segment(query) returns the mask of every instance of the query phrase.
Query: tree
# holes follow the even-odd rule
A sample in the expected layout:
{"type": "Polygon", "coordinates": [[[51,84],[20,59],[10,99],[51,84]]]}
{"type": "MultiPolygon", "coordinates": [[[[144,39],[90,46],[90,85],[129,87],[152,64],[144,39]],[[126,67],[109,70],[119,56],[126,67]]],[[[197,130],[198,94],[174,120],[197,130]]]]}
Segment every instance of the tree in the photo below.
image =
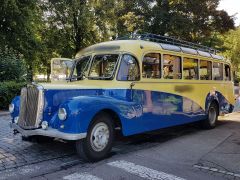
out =
{"type": "Polygon", "coordinates": [[[225,11],[221,10],[217,10],[218,5],[220,0],[164,0],[157,0],[151,11],[151,16],[148,17],[149,24],[146,29],[151,32],[158,34],[165,35],[174,36],[178,38],[200,43],[211,46],[211,41],[208,40],[215,36],[215,33],[224,33],[229,30],[234,28],[234,23],[233,18],[228,15],[225,11]]]}
{"type": "Polygon", "coordinates": [[[141,33],[145,31],[144,27],[149,26],[148,18],[150,19],[149,15],[152,7],[152,5],[154,2],[154,0],[134,0],[130,1],[126,0],[118,0],[114,7],[115,21],[115,35],[121,37],[134,32],[141,33]]]}
{"type": "Polygon", "coordinates": [[[90,6],[92,7],[94,14],[94,19],[98,28],[98,33],[101,41],[105,41],[111,39],[115,39],[115,37],[119,37],[124,36],[130,34],[134,32],[143,32],[143,28],[145,23],[145,16],[148,15],[151,8],[151,5],[154,0],[130,0],[132,1],[126,0],[91,0],[90,6]]]}
{"type": "Polygon", "coordinates": [[[85,47],[92,44],[92,43],[97,42],[97,28],[94,19],[94,15],[92,10],[87,0],[50,0],[46,1],[42,1],[45,7],[45,13],[47,21],[47,26],[51,29],[55,29],[55,34],[56,32],[60,38],[59,41],[63,41],[58,43],[62,45],[60,54],[64,56],[74,56],[76,52],[85,47]]]}
{"type": "Polygon", "coordinates": [[[26,74],[26,69],[24,61],[19,56],[14,50],[10,49],[6,49],[4,50],[0,49],[0,82],[9,81],[24,81],[24,77],[26,74]]]}
{"type": "Polygon", "coordinates": [[[21,54],[26,61],[28,66],[29,73],[32,74],[33,65],[32,63],[35,59],[35,53],[38,47],[38,40],[36,36],[36,32],[38,15],[38,9],[37,5],[36,0],[24,0],[26,1],[18,0],[8,0],[4,1],[2,0],[0,8],[0,45],[2,50],[7,49],[11,49],[15,50],[19,54],[21,54]]]}
{"type": "Polygon", "coordinates": [[[223,37],[225,51],[224,54],[227,58],[231,60],[233,67],[234,70],[238,76],[239,79],[240,75],[239,73],[240,57],[240,41],[239,36],[240,38],[240,28],[239,26],[236,30],[232,30],[225,34],[223,37]]]}

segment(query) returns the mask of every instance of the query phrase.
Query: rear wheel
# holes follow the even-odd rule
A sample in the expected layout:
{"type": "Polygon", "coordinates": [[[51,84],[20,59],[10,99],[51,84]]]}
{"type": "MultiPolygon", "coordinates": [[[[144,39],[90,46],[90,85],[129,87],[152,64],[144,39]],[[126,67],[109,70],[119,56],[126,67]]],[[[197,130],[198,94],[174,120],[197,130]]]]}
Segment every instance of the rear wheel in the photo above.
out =
{"type": "Polygon", "coordinates": [[[209,107],[208,112],[208,118],[206,120],[202,121],[202,127],[206,129],[212,129],[216,127],[216,125],[218,118],[219,113],[219,109],[217,104],[213,102],[209,107]]]}
{"type": "Polygon", "coordinates": [[[86,161],[92,161],[90,162],[98,161],[105,158],[110,152],[111,151],[114,138],[114,127],[113,123],[112,118],[109,114],[105,113],[99,113],[95,118],[88,131],[87,136],[85,139],[79,140],[76,142],[76,146],[77,152],[80,157],[86,161]]]}

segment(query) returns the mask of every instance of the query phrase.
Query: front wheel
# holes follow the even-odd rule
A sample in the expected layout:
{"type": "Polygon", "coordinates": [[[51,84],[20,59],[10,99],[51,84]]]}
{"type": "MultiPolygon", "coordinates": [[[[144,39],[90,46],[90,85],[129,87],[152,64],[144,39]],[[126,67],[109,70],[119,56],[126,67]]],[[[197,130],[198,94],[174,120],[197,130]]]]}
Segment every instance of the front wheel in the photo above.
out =
{"type": "Polygon", "coordinates": [[[111,151],[114,138],[114,128],[112,119],[110,115],[106,113],[101,113],[96,116],[88,131],[87,136],[85,139],[79,140],[76,142],[76,146],[77,152],[80,157],[86,161],[90,161],[92,162],[101,160],[105,158],[110,152],[111,151]]]}
{"type": "Polygon", "coordinates": [[[218,121],[219,110],[218,105],[215,103],[211,103],[211,105],[209,107],[208,114],[208,118],[206,120],[202,121],[202,127],[206,129],[212,129],[216,127],[217,119],[218,121]]]}

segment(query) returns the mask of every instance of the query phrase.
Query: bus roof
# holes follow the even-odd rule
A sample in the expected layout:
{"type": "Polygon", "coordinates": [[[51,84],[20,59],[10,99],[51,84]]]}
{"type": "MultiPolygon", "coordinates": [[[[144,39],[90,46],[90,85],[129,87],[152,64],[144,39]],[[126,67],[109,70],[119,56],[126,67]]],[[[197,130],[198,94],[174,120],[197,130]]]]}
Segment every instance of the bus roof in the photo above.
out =
{"type": "Polygon", "coordinates": [[[163,50],[177,52],[187,54],[200,56],[220,60],[224,60],[224,57],[219,55],[201,50],[198,50],[191,48],[180,46],[164,43],[153,42],[144,40],[134,40],[130,39],[132,40],[117,40],[99,43],[88,47],[82,50],[77,53],[76,58],[80,57],[81,55],[96,52],[107,52],[111,51],[120,52],[120,51],[125,52],[130,52],[135,53],[142,49],[149,50],[163,50]]]}

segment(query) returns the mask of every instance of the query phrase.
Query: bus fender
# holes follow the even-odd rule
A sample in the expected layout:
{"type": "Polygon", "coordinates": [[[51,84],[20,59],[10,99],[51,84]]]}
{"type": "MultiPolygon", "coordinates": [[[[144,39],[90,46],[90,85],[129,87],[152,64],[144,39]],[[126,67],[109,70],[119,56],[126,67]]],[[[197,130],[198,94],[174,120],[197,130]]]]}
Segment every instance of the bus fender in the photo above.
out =
{"type": "Polygon", "coordinates": [[[103,110],[107,109],[112,111],[113,112],[118,115],[119,120],[122,125],[124,126],[124,119],[130,118],[124,116],[129,116],[127,112],[132,107],[134,106],[134,103],[132,102],[120,100],[114,98],[101,96],[101,97],[86,96],[82,96],[80,97],[76,97],[67,101],[61,105],[60,106],[59,108],[65,108],[68,115],[67,114],[67,119],[64,121],[60,121],[57,119],[54,120],[60,122],[59,127],[64,127],[64,129],[60,129],[58,130],[70,133],[86,133],[95,115],[103,110]]]}

